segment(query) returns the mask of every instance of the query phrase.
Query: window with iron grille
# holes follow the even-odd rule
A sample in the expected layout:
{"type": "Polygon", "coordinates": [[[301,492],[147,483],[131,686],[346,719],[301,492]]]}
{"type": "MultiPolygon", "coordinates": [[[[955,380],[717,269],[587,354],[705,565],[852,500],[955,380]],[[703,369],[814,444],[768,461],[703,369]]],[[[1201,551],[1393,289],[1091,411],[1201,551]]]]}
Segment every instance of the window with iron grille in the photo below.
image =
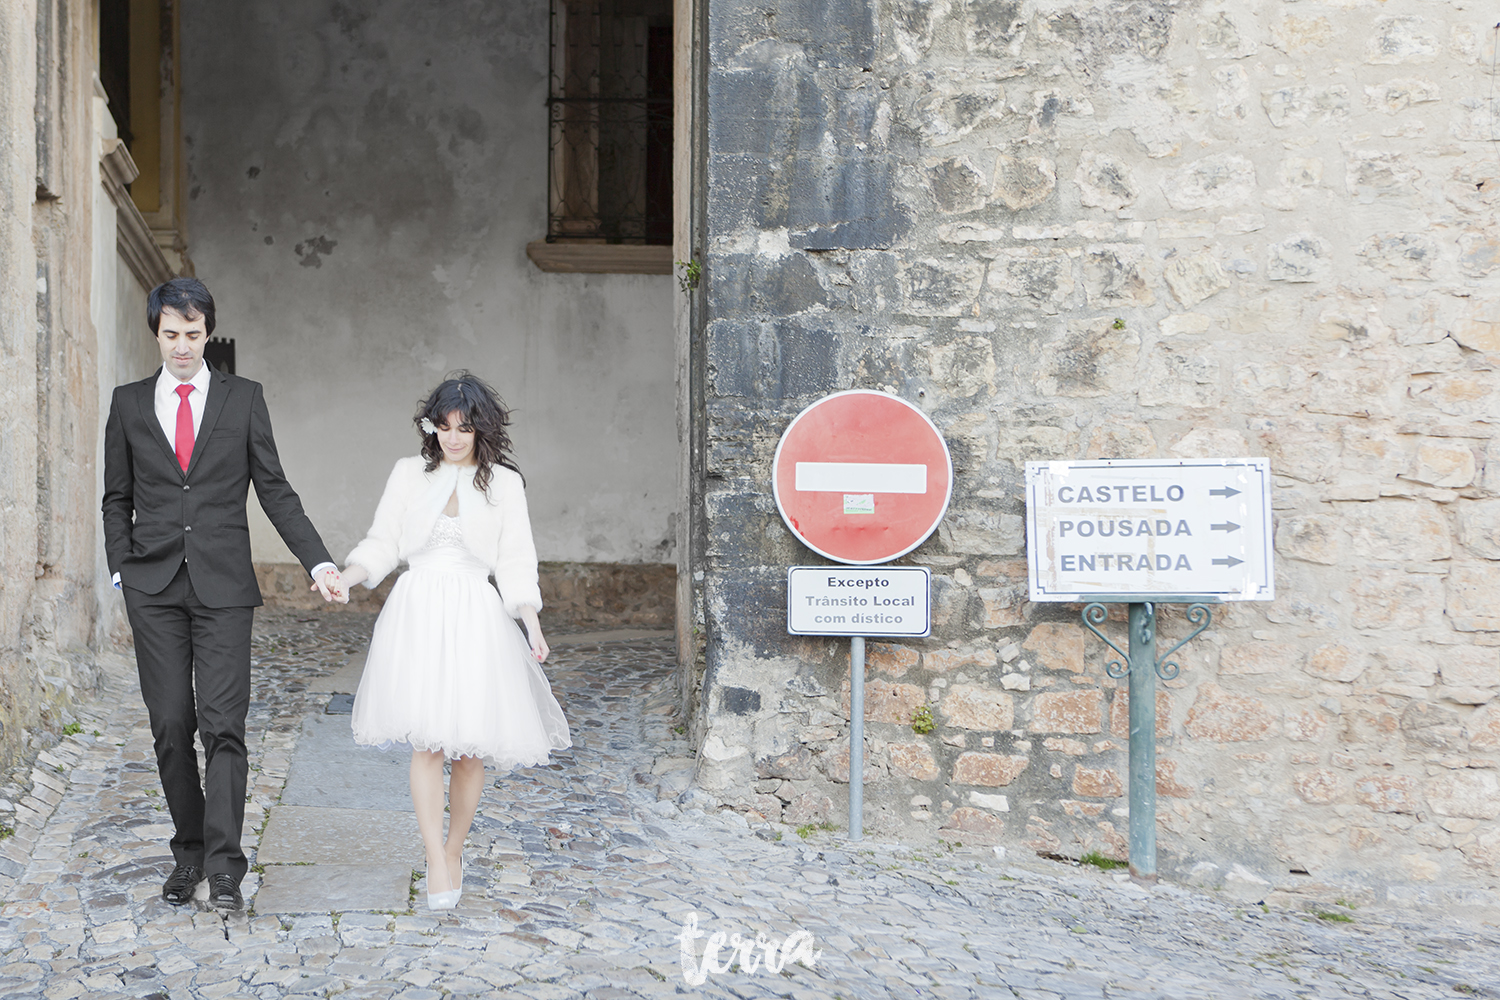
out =
{"type": "Polygon", "coordinates": [[[672,0],[551,0],[551,20],[549,115],[549,202],[548,243],[670,244],[672,239],[672,0]]]}

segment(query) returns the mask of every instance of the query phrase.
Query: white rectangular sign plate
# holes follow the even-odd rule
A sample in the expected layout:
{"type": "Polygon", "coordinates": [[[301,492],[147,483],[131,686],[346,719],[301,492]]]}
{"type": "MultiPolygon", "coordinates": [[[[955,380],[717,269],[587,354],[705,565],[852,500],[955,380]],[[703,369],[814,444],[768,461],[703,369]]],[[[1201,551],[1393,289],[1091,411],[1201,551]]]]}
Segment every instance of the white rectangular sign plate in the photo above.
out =
{"type": "Polygon", "coordinates": [[[1031,601],[1143,600],[1196,597],[1225,601],[1274,600],[1269,460],[1263,458],[1228,459],[1054,461],[1026,463],[1027,533],[1031,601]]]}
{"type": "Polygon", "coordinates": [[[871,493],[897,493],[924,494],[927,489],[927,466],[918,464],[835,463],[797,462],[795,466],[795,490],[803,492],[871,493]]]}
{"type": "Polygon", "coordinates": [[[788,634],[840,636],[927,636],[930,632],[931,608],[931,572],[925,567],[880,567],[806,566],[788,568],[788,634]]]}

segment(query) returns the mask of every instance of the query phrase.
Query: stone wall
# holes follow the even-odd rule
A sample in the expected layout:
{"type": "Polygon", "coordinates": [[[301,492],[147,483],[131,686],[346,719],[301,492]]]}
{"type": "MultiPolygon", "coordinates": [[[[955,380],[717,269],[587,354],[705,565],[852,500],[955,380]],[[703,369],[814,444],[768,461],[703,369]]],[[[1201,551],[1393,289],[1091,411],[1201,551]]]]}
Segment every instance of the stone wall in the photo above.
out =
{"type": "Polygon", "coordinates": [[[0,732],[0,769],[53,740],[73,700],[96,689],[98,676],[91,654],[95,613],[95,436],[98,416],[94,354],[96,335],[89,308],[93,167],[97,155],[92,116],[93,26],[85,5],[54,0],[24,0],[0,8],[0,66],[4,66],[7,85],[0,93],[0,411],[5,413],[5,433],[0,436],[0,732]]]}
{"type": "MultiPolygon", "coordinates": [[[[539,565],[539,583],[544,605],[540,620],[545,633],[560,625],[568,629],[669,628],[674,624],[675,572],[672,566],[631,564],[543,562],[539,565]]],[[[398,575],[393,573],[372,590],[356,585],[348,605],[330,604],[311,588],[305,569],[295,564],[256,564],[257,579],[267,606],[333,612],[341,610],[380,611],[398,575]]]]}
{"type": "Polygon", "coordinates": [[[6,165],[0,172],[0,338],[4,338],[0,366],[0,410],[15,415],[12,432],[0,436],[0,479],[5,515],[0,521],[3,561],[0,576],[6,584],[0,591],[0,681],[6,691],[17,688],[4,712],[3,750],[8,764],[21,744],[21,728],[35,721],[37,685],[26,668],[22,639],[35,565],[36,513],[35,467],[36,459],[35,383],[36,257],[32,245],[32,213],[35,197],[35,139],[31,128],[35,69],[35,10],[31,3],[10,4],[0,12],[0,61],[21,84],[0,91],[0,162],[6,165]]]}
{"type": "MultiPolygon", "coordinates": [[[[1500,356],[1500,167],[1490,142],[1494,26],[1476,11],[1423,2],[1033,3],[1010,0],[803,0],[774,7],[714,4],[710,19],[707,475],[708,552],[702,563],[709,678],[697,720],[700,784],[726,801],[775,819],[844,821],[847,774],[847,642],[784,635],[784,567],[818,561],[787,534],[768,495],[776,438],[799,408],[831,390],[880,387],[920,404],[945,433],[955,459],[955,498],[942,529],[907,560],[934,569],[933,638],[873,645],[868,668],[866,828],[899,837],[941,836],[1067,855],[1125,852],[1125,691],[1103,673],[1104,648],[1078,624],[1078,607],[1027,603],[1021,468],[1038,458],[1269,455],[1275,475],[1277,601],[1223,607],[1158,698],[1162,872],[1285,883],[1312,876],[1394,886],[1494,884],[1500,857],[1500,441],[1495,438],[1500,356]],[[910,713],[928,704],[937,728],[915,734],[910,713]]],[[[1162,637],[1186,634],[1174,613],[1162,637]]]]}

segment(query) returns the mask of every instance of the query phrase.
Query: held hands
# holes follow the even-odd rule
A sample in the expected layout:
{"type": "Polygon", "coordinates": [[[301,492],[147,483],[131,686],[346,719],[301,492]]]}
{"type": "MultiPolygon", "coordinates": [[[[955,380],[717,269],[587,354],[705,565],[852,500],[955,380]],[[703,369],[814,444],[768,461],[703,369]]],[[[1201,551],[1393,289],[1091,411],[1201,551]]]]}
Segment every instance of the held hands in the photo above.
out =
{"type": "Polygon", "coordinates": [[[546,642],[540,627],[537,611],[528,606],[521,609],[521,616],[528,638],[531,650],[538,663],[544,663],[550,652],[550,648],[546,642]]]}
{"type": "Polygon", "coordinates": [[[310,589],[319,591],[326,601],[347,604],[349,600],[349,581],[336,569],[331,567],[322,571],[315,579],[310,589]]]}
{"type": "Polygon", "coordinates": [[[332,568],[325,570],[315,580],[311,588],[321,592],[326,601],[347,604],[350,599],[352,587],[367,580],[369,575],[365,568],[356,564],[350,564],[342,573],[332,568]]]}

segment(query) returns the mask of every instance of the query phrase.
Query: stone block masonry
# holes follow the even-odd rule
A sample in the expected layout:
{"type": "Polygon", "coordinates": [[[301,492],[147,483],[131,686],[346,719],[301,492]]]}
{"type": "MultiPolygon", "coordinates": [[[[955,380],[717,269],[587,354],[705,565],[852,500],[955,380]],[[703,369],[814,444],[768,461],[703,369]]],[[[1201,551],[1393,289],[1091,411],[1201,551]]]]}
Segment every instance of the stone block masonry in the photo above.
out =
{"type": "MultiPolygon", "coordinates": [[[[659,628],[672,625],[675,570],[670,565],[543,562],[539,566],[539,578],[544,604],[544,629],[557,620],[571,627],[610,628],[659,628]]],[[[308,587],[306,571],[298,564],[258,563],[255,570],[266,606],[326,612],[344,610],[380,610],[388,596],[398,574],[392,574],[373,590],[356,586],[347,605],[330,605],[308,587]]]]}
{"type": "MultiPolygon", "coordinates": [[[[710,4],[705,452],[708,550],[702,564],[709,683],[758,693],[759,709],[730,713],[710,691],[702,698],[700,783],[727,803],[765,815],[817,808],[843,822],[840,771],[815,762],[847,749],[847,642],[783,635],[784,567],[818,561],[784,531],[768,493],[777,437],[800,407],[833,390],[883,388],[921,405],[947,437],[955,463],[954,501],[941,530],[907,559],[934,571],[932,638],[870,644],[865,827],[876,835],[998,843],[1073,856],[1124,851],[1125,691],[1104,673],[1105,649],[1083,631],[1074,609],[1025,602],[1022,463],[1035,458],[1269,456],[1275,477],[1277,601],[1217,608],[1214,627],[1183,651],[1181,677],[1159,691],[1160,870],[1169,877],[1240,869],[1277,886],[1309,877],[1375,885],[1393,896],[1500,882],[1499,690],[1500,686],[1500,372],[1500,168],[1490,143],[1494,25],[1477,12],[1405,0],[1372,5],[965,2],[835,5],[802,0],[766,8],[710,4]],[[910,712],[926,705],[935,726],[915,733],[910,712]],[[769,777],[772,761],[807,761],[769,777]]],[[[1166,608],[1162,639],[1187,633],[1178,609],[1166,608]]]]}
{"type": "Polygon", "coordinates": [[[0,9],[0,64],[6,67],[6,85],[0,95],[0,410],[6,417],[0,441],[0,771],[20,766],[56,742],[79,700],[95,692],[99,677],[94,661],[99,603],[93,590],[98,506],[94,445],[98,426],[97,377],[101,338],[90,310],[93,187],[97,182],[98,141],[93,122],[93,72],[96,49],[87,5],[61,0],[53,3],[15,2],[0,9]]]}

